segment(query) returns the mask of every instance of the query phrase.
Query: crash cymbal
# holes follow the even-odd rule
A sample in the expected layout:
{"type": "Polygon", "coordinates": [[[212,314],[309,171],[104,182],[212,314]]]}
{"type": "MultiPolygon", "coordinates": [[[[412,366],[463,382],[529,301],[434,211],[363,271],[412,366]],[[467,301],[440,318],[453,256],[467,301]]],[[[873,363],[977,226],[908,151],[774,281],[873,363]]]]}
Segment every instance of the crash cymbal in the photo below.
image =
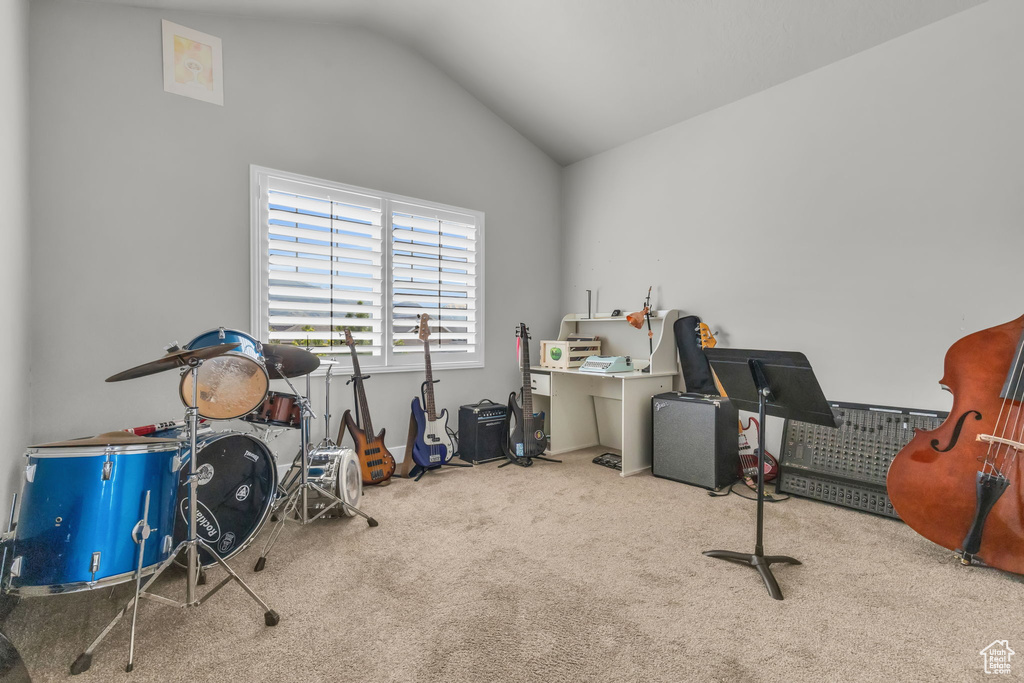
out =
{"type": "Polygon", "coordinates": [[[161,358],[126,370],[107,378],[105,382],[114,382],[133,379],[165,371],[177,367],[183,367],[189,364],[190,359],[195,358],[203,360],[222,355],[238,347],[239,343],[227,343],[191,350],[183,350],[168,354],[161,358]]]}
{"type": "Polygon", "coordinates": [[[91,446],[112,446],[135,445],[159,443],[177,443],[179,439],[157,438],[139,436],[123,431],[118,431],[101,434],[97,436],[31,446],[33,448],[69,448],[91,446]]]}
{"type": "Polygon", "coordinates": [[[269,378],[274,379],[291,378],[306,375],[317,369],[322,361],[319,357],[298,346],[278,344],[263,344],[262,349],[269,378]],[[277,365],[281,366],[279,371],[277,365]]]}

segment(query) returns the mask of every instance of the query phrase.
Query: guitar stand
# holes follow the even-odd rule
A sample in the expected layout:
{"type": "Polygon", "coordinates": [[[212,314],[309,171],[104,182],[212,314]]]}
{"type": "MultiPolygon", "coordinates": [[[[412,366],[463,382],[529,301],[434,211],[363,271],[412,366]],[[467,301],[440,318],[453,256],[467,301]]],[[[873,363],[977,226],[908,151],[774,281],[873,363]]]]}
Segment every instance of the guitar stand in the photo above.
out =
{"type": "Polygon", "coordinates": [[[539,460],[556,463],[562,463],[563,461],[559,459],[550,458],[545,456],[538,456],[523,457],[518,457],[514,456],[506,460],[506,462],[499,464],[497,468],[501,468],[513,464],[519,465],[523,467],[527,467],[531,466],[533,460],[539,460]],[[524,463],[519,461],[527,461],[524,463]]]}
{"type": "MultiPolygon", "coordinates": [[[[760,428],[758,438],[759,451],[758,462],[759,475],[764,473],[766,418],[768,403],[772,403],[773,415],[834,427],[835,420],[806,359],[802,354],[771,351],[749,351],[733,349],[704,349],[705,353],[720,380],[729,393],[729,399],[741,409],[751,409],[752,403],[751,396],[756,395],[760,428]]],[[[718,550],[704,551],[704,555],[751,567],[757,570],[773,600],[783,600],[782,592],[769,566],[776,563],[800,565],[800,561],[788,556],[764,554],[763,543],[764,500],[764,477],[757,476],[757,507],[755,548],[753,553],[718,550]]]]}
{"type": "Polygon", "coordinates": [[[298,457],[300,461],[299,474],[299,483],[277,507],[283,511],[277,514],[277,521],[254,568],[255,573],[265,569],[267,557],[279,538],[286,521],[292,521],[304,526],[322,517],[334,508],[347,509],[364,518],[371,528],[380,525],[375,519],[308,479],[309,461],[309,436],[311,419],[316,419],[308,397],[310,393],[310,376],[306,374],[307,390],[306,396],[299,395],[278,364],[278,372],[298,399],[301,410],[301,445],[298,457]],[[327,504],[310,517],[309,510],[309,492],[314,492],[327,500],[327,504]]]}

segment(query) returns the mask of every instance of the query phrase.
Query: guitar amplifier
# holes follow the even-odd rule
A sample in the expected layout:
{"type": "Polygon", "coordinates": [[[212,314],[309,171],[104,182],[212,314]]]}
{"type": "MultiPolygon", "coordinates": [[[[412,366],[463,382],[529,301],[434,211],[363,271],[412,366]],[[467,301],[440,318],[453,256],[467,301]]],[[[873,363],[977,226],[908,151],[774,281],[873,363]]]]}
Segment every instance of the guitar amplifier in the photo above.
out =
{"type": "Polygon", "coordinates": [[[653,432],[652,475],[715,490],[730,485],[738,479],[740,468],[738,449],[738,409],[726,398],[691,393],[669,392],[652,397],[652,428],[653,432]]]}
{"type": "Polygon", "coordinates": [[[460,406],[459,413],[458,446],[458,455],[463,460],[472,463],[481,463],[503,458],[502,443],[508,439],[508,426],[506,422],[508,406],[485,401],[480,403],[460,406]]]}

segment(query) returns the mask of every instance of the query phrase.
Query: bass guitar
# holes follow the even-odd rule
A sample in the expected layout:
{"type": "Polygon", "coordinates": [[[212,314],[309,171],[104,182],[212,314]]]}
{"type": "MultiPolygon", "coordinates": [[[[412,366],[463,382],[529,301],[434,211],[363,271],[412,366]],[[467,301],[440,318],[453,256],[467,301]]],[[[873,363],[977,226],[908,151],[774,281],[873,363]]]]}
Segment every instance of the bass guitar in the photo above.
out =
{"type": "MultiPolygon", "coordinates": [[[[754,436],[754,442],[758,443],[760,426],[755,417],[750,417],[745,428],[740,422],[739,447],[739,457],[741,465],[741,472],[744,482],[751,490],[756,490],[757,485],[759,450],[751,446],[746,434],[752,427],[757,431],[754,436]]],[[[764,457],[764,482],[773,481],[778,477],[779,465],[775,457],[766,450],[764,457]]]]}
{"type": "Polygon", "coordinates": [[[544,413],[534,414],[533,405],[529,353],[529,331],[525,323],[520,323],[516,336],[521,347],[521,369],[522,373],[521,406],[517,398],[517,392],[512,392],[509,397],[508,406],[509,436],[507,441],[503,446],[504,453],[510,462],[523,466],[532,465],[532,459],[541,457],[548,445],[548,438],[543,429],[544,413]]]}
{"type": "Polygon", "coordinates": [[[435,468],[448,463],[454,455],[455,449],[448,433],[448,413],[446,409],[441,411],[440,416],[436,411],[430,355],[429,338],[428,313],[420,314],[419,337],[424,346],[425,379],[422,392],[423,401],[420,397],[413,398],[411,410],[417,426],[417,432],[412,451],[412,458],[416,465],[424,469],[435,468]]]}
{"type": "MultiPolygon", "coordinates": [[[[738,422],[738,449],[741,466],[741,475],[745,484],[753,490],[757,490],[758,464],[759,454],[757,449],[752,448],[745,433],[754,424],[759,431],[760,426],[755,418],[751,417],[745,429],[741,421],[738,422]]],[[[717,340],[706,323],[700,322],[696,329],[701,349],[714,348],[717,344],[717,340]]],[[[778,476],[779,466],[777,461],[767,450],[764,455],[764,481],[772,481],[778,476]]],[[[712,378],[721,396],[726,397],[726,393],[712,369],[712,378]]]]}
{"type": "Polygon", "coordinates": [[[349,409],[344,412],[338,441],[340,444],[346,427],[353,440],[355,451],[359,460],[363,484],[378,484],[387,480],[395,473],[396,461],[384,444],[385,428],[378,434],[374,433],[363,384],[365,377],[361,374],[356,347],[350,331],[345,329],[345,341],[351,352],[353,368],[352,380],[355,384],[355,389],[362,428],[354,420],[349,409]]]}

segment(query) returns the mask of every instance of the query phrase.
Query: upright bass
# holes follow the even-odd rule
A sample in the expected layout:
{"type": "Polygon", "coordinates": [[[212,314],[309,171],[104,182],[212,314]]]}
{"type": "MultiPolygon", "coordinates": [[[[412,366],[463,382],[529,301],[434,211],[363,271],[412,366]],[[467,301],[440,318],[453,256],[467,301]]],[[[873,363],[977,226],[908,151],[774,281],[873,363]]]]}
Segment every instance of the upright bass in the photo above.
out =
{"type": "Polygon", "coordinates": [[[988,566],[1024,575],[1024,474],[1020,460],[1024,443],[1024,316],[1013,321],[969,335],[952,344],[945,357],[945,372],[940,384],[955,396],[949,417],[934,431],[921,431],[893,458],[887,477],[888,496],[899,515],[911,528],[928,539],[957,553],[963,563],[988,566]]]}

